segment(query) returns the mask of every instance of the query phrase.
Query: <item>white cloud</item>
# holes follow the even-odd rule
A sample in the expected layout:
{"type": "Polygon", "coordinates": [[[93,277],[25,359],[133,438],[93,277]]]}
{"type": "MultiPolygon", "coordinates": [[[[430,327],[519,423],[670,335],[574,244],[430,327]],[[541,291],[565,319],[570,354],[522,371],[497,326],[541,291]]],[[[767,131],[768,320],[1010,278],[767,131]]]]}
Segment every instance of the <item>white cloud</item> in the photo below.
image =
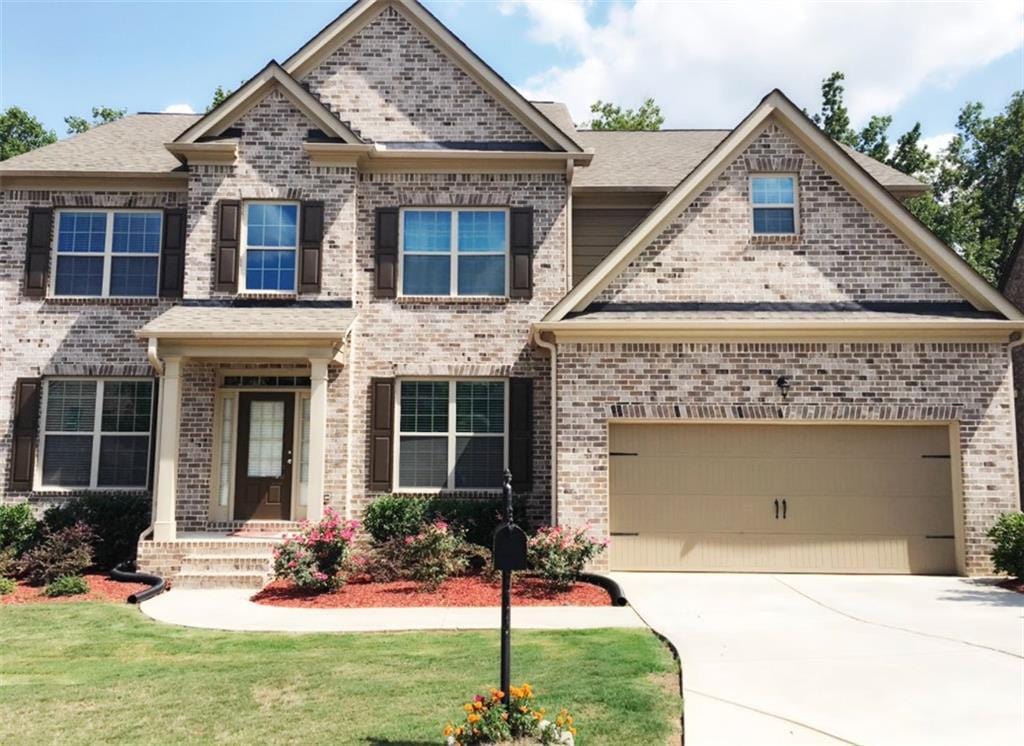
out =
{"type": "Polygon", "coordinates": [[[195,112],[191,105],[186,103],[180,103],[176,104],[172,104],[166,107],[163,111],[163,113],[185,114],[194,114],[195,112]]]}
{"type": "Polygon", "coordinates": [[[907,97],[925,85],[951,86],[964,75],[1024,45],[1024,11],[1019,1],[897,3],[875,2],[675,2],[637,0],[633,5],[613,4],[602,22],[592,18],[592,3],[569,0],[503,0],[500,10],[505,14],[522,13],[531,21],[531,39],[563,49],[575,60],[567,66],[555,67],[526,81],[521,87],[530,98],[565,100],[577,121],[589,120],[589,104],[598,98],[633,106],[654,95],[667,117],[666,126],[733,126],[771,89],[779,87],[800,106],[817,108],[821,79],[837,69],[847,76],[847,102],[856,125],[874,113],[892,112],[907,97]]]}
{"type": "Polygon", "coordinates": [[[921,144],[926,147],[931,154],[936,155],[946,148],[955,135],[952,131],[946,133],[942,133],[928,137],[921,138],[921,144]]]}

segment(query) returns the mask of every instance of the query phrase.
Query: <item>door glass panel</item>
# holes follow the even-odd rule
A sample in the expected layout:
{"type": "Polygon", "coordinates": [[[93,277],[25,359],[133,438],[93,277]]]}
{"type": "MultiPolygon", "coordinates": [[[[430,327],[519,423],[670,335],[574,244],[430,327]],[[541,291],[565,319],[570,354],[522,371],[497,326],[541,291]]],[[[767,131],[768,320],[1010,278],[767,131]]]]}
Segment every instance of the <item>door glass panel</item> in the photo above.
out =
{"type": "Polygon", "coordinates": [[[283,437],[285,424],[285,403],[281,401],[252,401],[250,412],[250,428],[248,450],[248,476],[279,478],[282,474],[283,437]]]}

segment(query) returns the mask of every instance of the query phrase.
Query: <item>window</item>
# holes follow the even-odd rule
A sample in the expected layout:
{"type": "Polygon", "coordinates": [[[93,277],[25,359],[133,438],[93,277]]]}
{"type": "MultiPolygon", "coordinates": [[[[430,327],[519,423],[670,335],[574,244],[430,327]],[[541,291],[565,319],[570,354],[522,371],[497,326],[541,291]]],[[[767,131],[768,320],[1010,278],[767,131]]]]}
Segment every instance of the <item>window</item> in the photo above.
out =
{"type": "Polygon", "coordinates": [[[489,380],[409,380],[400,382],[398,421],[399,425],[397,465],[399,489],[499,489],[506,464],[506,382],[489,380]]]}
{"type": "Polygon", "coordinates": [[[46,395],[44,403],[42,450],[42,483],[43,487],[130,488],[145,488],[148,484],[151,422],[153,403],[153,381],[147,380],[50,379],[46,383],[46,395]]]}
{"type": "Polygon", "coordinates": [[[756,176],[751,179],[751,196],[753,208],[753,233],[758,234],[796,234],[796,176],[756,176]]]}
{"type": "Polygon", "coordinates": [[[298,203],[285,203],[254,202],[245,204],[245,223],[243,229],[244,240],[242,262],[245,291],[288,293],[296,291],[296,268],[298,237],[298,203]]]}
{"type": "Polygon", "coordinates": [[[157,295],[162,213],[142,211],[61,210],[58,214],[53,294],[59,296],[131,297],[152,297],[157,295]]]}
{"type": "Polygon", "coordinates": [[[403,210],[401,226],[402,265],[401,293],[408,296],[502,296],[507,293],[506,276],[508,245],[508,223],[506,210],[417,210],[403,210]]]}

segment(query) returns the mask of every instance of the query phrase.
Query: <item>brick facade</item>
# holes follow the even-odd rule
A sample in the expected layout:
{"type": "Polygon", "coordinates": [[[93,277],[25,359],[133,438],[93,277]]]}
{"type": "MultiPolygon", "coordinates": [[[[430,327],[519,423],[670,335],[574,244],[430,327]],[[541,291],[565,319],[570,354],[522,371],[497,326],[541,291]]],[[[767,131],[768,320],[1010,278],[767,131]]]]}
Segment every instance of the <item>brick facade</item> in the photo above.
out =
{"type": "Polygon", "coordinates": [[[966,570],[973,575],[990,571],[986,530],[1002,512],[1014,510],[1017,504],[1011,373],[1005,345],[956,343],[712,344],[685,343],[637,344],[605,343],[562,343],[558,354],[558,472],[560,520],[577,525],[590,522],[598,535],[608,532],[608,491],[607,422],[614,419],[776,421],[959,422],[966,570]],[[775,386],[776,377],[785,374],[793,383],[786,401],[782,402],[775,386]]]}
{"type": "Polygon", "coordinates": [[[742,153],[596,298],[600,302],[688,301],[695,302],[961,301],[961,297],[917,252],[906,245],[801,148],[778,124],[770,123],[742,153]],[[797,173],[798,197],[798,236],[754,236],[751,231],[750,176],[759,172],[797,173]]]}
{"type": "Polygon", "coordinates": [[[302,79],[312,92],[344,121],[349,121],[364,139],[379,142],[531,142],[538,139],[466,73],[442,53],[434,44],[395,9],[387,7],[302,79]],[[427,75],[414,75],[409,71],[425,71],[427,75]]]}

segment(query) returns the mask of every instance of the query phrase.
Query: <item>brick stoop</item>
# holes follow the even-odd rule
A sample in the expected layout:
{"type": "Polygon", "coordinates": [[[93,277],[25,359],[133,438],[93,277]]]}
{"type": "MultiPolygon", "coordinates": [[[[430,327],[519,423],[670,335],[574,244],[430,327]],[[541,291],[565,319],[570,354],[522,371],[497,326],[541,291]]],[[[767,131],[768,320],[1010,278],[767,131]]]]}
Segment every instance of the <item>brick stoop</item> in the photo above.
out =
{"type": "Polygon", "coordinates": [[[141,569],[158,574],[168,580],[172,587],[198,589],[237,588],[261,588],[272,579],[272,551],[279,538],[254,539],[217,536],[209,538],[180,540],[173,542],[141,542],[139,548],[139,564],[141,569]]]}

